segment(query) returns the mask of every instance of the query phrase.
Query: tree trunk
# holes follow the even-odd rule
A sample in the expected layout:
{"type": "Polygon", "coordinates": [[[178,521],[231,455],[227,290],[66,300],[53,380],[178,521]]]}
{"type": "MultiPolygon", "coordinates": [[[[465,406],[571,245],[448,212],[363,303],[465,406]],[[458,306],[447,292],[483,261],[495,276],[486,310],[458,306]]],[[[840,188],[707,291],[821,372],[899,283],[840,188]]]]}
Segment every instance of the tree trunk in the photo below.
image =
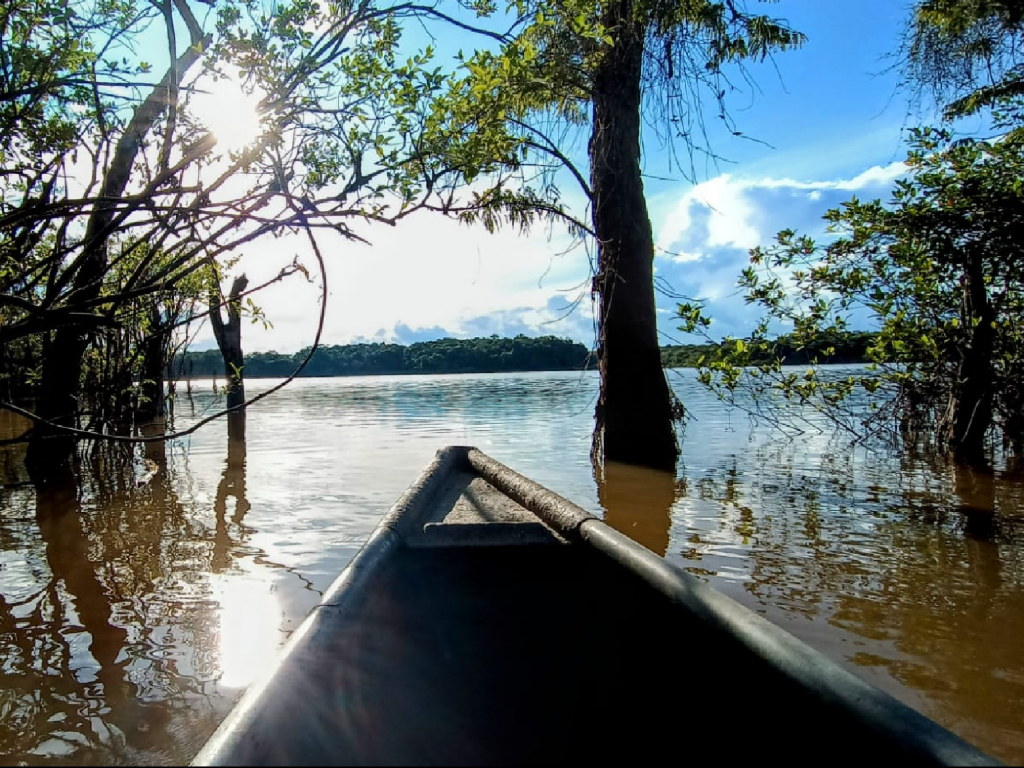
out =
{"type": "Polygon", "coordinates": [[[673,421],[673,402],[661,362],[657,333],[653,281],[654,245],[640,170],[640,121],[643,32],[632,23],[632,0],[616,0],[607,11],[605,24],[614,31],[615,43],[596,69],[593,91],[593,128],[589,146],[593,203],[593,222],[598,244],[598,268],[593,285],[599,296],[598,362],[601,381],[597,406],[593,453],[596,458],[674,471],[679,452],[673,421]]]}
{"type": "MultiPolygon", "coordinates": [[[[40,417],[60,426],[75,427],[78,410],[82,359],[87,345],[87,339],[68,328],[61,328],[44,346],[44,357],[40,389],[35,412],[40,417]]],[[[25,461],[30,476],[35,483],[45,485],[63,475],[74,449],[75,438],[41,423],[37,423],[30,438],[25,461]]]]}
{"type": "Polygon", "coordinates": [[[226,322],[222,319],[217,299],[211,295],[211,322],[216,340],[224,361],[227,392],[227,407],[232,408],[245,403],[243,370],[244,364],[244,356],[241,345],[241,307],[240,296],[248,284],[245,274],[234,279],[227,301],[227,312],[228,318],[226,322]]]}
{"type": "Polygon", "coordinates": [[[137,410],[138,420],[145,422],[165,416],[164,377],[167,345],[169,333],[160,327],[161,318],[157,307],[153,305],[150,309],[150,332],[142,342],[143,350],[142,370],[140,376],[140,400],[137,410]]]}
{"type": "Polygon", "coordinates": [[[996,333],[993,327],[996,317],[985,287],[985,280],[981,255],[972,255],[968,259],[964,283],[965,318],[973,324],[970,344],[960,366],[957,386],[952,396],[945,438],[957,459],[970,464],[985,464],[985,438],[993,420],[994,373],[992,363],[996,333]]]}

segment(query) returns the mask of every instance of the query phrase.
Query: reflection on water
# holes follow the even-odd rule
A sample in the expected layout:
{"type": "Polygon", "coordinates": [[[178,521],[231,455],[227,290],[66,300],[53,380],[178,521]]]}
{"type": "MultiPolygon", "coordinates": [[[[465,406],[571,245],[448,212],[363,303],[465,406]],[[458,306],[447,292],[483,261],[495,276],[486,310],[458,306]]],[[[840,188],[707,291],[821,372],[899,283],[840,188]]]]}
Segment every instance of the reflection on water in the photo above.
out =
{"type": "Polygon", "coordinates": [[[608,461],[604,467],[595,467],[595,478],[599,504],[603,508],[605,522],[657,554],[665,556],[669,547],[672,507],[676,499],[677,487],[676,477],[672,473],[608,461]]]}
{"type": "MultiPolygon", "coordinates": [[[[271,665],[284,635],[281,631],[282,611],[272,586],[259,579],[218,578],[213,597],[221,607],[218,658],[221,685],[242,690],[253,681],[257,674],[271,665]]],[[[256,531],[245,528],[243,521],[251,506],[246,495],[246,447],[245,436],[246,416],[244,412],[227,415],[227,457],[214,502],[216,525],[214,553],[211,564],[214,573],[220,575],[233,565],[233,543],[256,531]],[[233,512],[228,513],[228,497],[234,498],[233,512]]]]}
{"type": "Polygon", "coordinates": [[[1024,568],[1020,480],[990,473],[982,535],[978,534],[979,486],[952,468],[912,462],[901,469],[884,459],[842,451],[810,457],[801,444],[758,451],[758,462],[745,472],[713,472],[700,484],[700,495],[680,500],[674,524],[689,531],[699,546],[682,549],[684,566],[710,577],[713,584],[801,637],[847,667],[1002,759],[1018,764],[1024,757],[1024,653],[1020,640],[1024,626],[1024,568]]]}
{"type": "MultiPolygon", "coordinates": [[[[77,763],[104,763],[114,754],[125,761],[160,760],[167,744],[189,738],[196,716],[193,706],[205,701],[217,671],[203,662],[216,618],[215,606],[202,599],[201,588],[187,597],[177,585],[209,568],[200,557],[184,567],[176,558],[177,548],[190,541],[203,540],[202,528],[178,502],[165,472],[157,472],[147,486],[137,488],[133,472],[108,472],[107,467],[131,464],[124,455],[96,454],[80,468],[81,483],[72,478],[37,493],[21,486],[5,494],[0,529],[0,601],[4,630],[0,640],[4,662],[0,679],[0,736],[6,761],[37,762],[62,755],[77,763]]],[[[200,717],[198,734],[209,734],[200,717]]]]}
{"type": "MultiPolygon", "coordinates": [[[[353,555],[377,521],[443,444],[471,444],[605,518],[611,525],[787,628],[836,660],[1004,760],[1024,762],[1024,483],[1013,468],[984,473],[915,458],[894,459],[848,448],[812,430],[791,440],[772,440],[769,428],[725,410],[682,371],[673,383],[692,415],[678,476],[612,464],[595,478],[589,459],[589,433],[597,381],[593,373],[301,379],[231,422],[216,422],[185,441],[151,442],[135,455],[113,450],[85,456],[76,481],[37,495],[22,474],[18,445],[0,453],[0,673],[0,754],[3,762],[186,763],[353,555]]],[[[178,427],[219,405],[210,394],[197,394],[194,403],[178,402],[178,427]]],[[[0,437],[20,432],[26,424],[0,411],[0,437]]],[[[255,380],[254,392],[274,383],[255,380]]]]}
{"type": "Polygon", "coordinates": [[[215,547],[212,562],[214,572],[219,573],[231,564],[231,547],[233,543],[229,530],[229,523],[237,527],[240,533],[246,532],[242,525],[245,515],[251,507],[246,496],[246,454],[245,431],[246,413],[231,413],[227,417],[228,434],[226,463],[217,488],[214,506],[216,521],[215,547]],[[235,501],[234,510],[229,519],[227,510],[229,497],[233,497],[235,501]]]}

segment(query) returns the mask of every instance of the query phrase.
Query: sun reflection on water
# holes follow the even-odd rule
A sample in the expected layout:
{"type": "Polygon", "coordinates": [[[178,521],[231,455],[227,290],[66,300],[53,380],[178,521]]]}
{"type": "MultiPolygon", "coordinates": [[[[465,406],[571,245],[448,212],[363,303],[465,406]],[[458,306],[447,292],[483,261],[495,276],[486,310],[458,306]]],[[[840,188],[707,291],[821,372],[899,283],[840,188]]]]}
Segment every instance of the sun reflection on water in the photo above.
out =
{"type": "Polygon", "coordinates": [[[225,578],[216,593],[221,606],[219,647],[220,683],[228,688],[244,688],[251,684],[257,676],[271,665],[276,657],[283,635],[284,614],[272,583],[233,576],[225,578]]]}

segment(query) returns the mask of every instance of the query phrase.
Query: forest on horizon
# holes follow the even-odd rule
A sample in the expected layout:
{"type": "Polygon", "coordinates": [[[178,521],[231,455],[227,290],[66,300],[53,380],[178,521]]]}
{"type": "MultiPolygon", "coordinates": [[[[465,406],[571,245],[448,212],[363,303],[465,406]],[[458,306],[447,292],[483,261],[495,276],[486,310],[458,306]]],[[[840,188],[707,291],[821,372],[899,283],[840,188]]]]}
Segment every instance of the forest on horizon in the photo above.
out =
{"type": "MultiPolygon", "coordinates": [[[[448,338],[405,345],[380,342],[320,346],[298,377],[319,377],[338,376],[581,370],[595,365],[594,355],[581,343],[553,336],[533,337],[519,335],[513,338],[487,337],[464,339],[448,338]]],[[[824,364],[862,363],[867,361],[866,349],[877,334],[866,332],[853,332],[801,347],[786,336],[778,338],[773,353],[763,355],[765,363],[771,357],[780,359],[784,365],[818,362],[824,364]]],[[[245,378],[282,378],[292,374],[309,352],[308,347],[292,354],[271,351],[246,354],[245,378]]],[[[734,341],[722,344],[691,344],[662,346],[660,354],[665,368],[696,368],[702,358],[709,361],[728,348],[734,341]]],[[[213,349],[189,352],[175,360],[173,371],[178,378],[224,376],[224,365],[219,350],[213,349]]]]}

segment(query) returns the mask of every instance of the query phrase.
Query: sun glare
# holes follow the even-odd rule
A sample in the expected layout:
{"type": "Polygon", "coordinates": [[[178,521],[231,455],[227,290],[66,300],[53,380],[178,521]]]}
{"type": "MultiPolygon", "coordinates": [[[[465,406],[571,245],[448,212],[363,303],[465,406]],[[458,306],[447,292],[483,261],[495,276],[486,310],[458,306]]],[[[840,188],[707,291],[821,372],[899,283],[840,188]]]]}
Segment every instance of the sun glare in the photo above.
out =
{"type": "Polygon", "coordinates": [[[253,143],[262,133],[263,128],[258,109],[262,94],[258,92],[247,93],[237,77],[223,77],[217,80],[207,77],[196,84],[196,92],[192,103],[194,116],[217,138],[217,147],[230,151],[238,151],[253,143]]]}
{"type": "Polygon", "coordinates": [[[280,630],[282,619],[281,609],[268,584],[234,576],[224,581],[218,595],[221,607],[219,652],[220,684],[232,688],[243,688],[252,683],[255,677],[273,663],[283,636],[280,630]]]}

